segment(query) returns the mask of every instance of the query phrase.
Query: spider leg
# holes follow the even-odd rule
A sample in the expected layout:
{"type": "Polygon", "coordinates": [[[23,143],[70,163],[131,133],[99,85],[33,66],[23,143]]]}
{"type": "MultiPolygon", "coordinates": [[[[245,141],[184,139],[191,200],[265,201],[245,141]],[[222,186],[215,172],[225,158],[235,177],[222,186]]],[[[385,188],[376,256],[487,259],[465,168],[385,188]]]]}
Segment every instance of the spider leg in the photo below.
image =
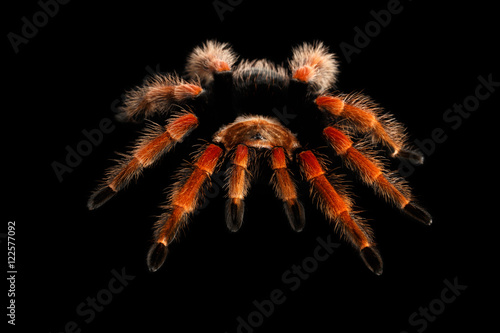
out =
{"type": "Polygon", "coordinates": [[[351,95],[336,95],[338,96],[322,95],[318,96],[315,100],[316,105],[325,113],[336,118],[340,118],[344,120],[357,131],[370,135],[375,142],[379,142],[392,151],[392,157],[396,157],[408,159],[417,164],[422,164],[424,160],[422,153],[413,149],[407,144],[403,126],[386,114],[382,114],[379,107],[368,98],[360,94],[353,94],[351,95]]]}
{"type": "Polygon", "coordinates": [[[325,170],[312,151],[307,150],[300,152],[297,156],[301,170],[306,179],[311,184],[311,192],[315,195],[324,214],[331,221],[336,223],[335,227],[340,229],[343,235],[358,249],[363,260],[369,269],[376,274],[380,275],[383,269],[383,265],[381,257],[372,239],[371,231],[361,218],[357,216],[353,213],[351,200],[346,196],[338,193],[327,178],[325,170]]]}
{"type": "Polygon", "coordinates": [[[284,148],[280,147],[274,147],[271,151],[271,167],[274,172],[273,175],[272,180],[277,197],[283,201],[284,209],[291,226],[295,231],[300,232],[303,228],[305,224],[305,218],[304,209],[302,203],[298,200],[296,186],[292,179],[290,171],[287,165],[287,157],[284,148]]]}
{"type": "Polygon", "coordinates": [[[162,74],[155,74],[145,80],[144,84],[128,91],[125,95],[124,101],[124,105],[121,109],[118,118],[125,121],[138,121],[152,116],[156,113],[168,112],[172,106],[191,100],[199,96],[204,91],[198,79],[189,82],[175,75],[170,74],[166,75],[162,74]]]}
{"type": "Polygon", "coordinates": [[[243,144],[239,144],[236,149],[233,157],[232,166],[228,171],[228,198],[226,202],[226,222],[228,229],[234,232],[238,231],[242,225],[245,203],[244,205],[244,200],[247,194],[249,187],[250,173],[248,169],[251,162],[251,154],[249,154],[249,148],[243,144]]]}
{"type": "Polygon", "coordinates": [[[423,223],[428,225],[432,223],[432,219],[429,213],[415,203],[412,198],[410,190],[406,184],[396,180],[391,181],[387,178],[387,174],[382,164],[373,158],[364,154],[354,147],[353,142],[347,135],[337,128],[329,126],[325,128],[323,132],[325,139],[350,169],[358,173],[364,183],[374,188],[377,193],[383,196],[385,200],[393,203],[406,214],[423,223]]]}
{"type": "Polygon", "coordinates": [[[287,156],[291,156],[294,150],[301,147],[294,134],[277,120],[273,118],[260,116],[239,116],[234,122],[223,127],[214,135],[214,142],[222,144],[229,151],[236,149],[234,160],[235,167],[230,169],[229,186],[230,193],[227,205],[226,216],[228,223],[228,227],[232,230],[240,225],[243,214],[242,201],[248,189],[248,166],[256,163],[248,160],[248,148],[262,149],[269,150],[271,167],[273,171],[272,181],[276,195],[283,201],[286,214],[293,229],[299,231],[303,228],[305,219],[302,205],[297,198],[296,188],[287,166],[287,156]]]}
{"type": "Polygon", "coordinates": [[[161,215],[155,226],[154,243],[149,250],[147,258],[147,262],[149,269],[153,272],[161,267],[168,252],[167,247],[174,239],[181,225],[185,223],[188,217],[198,206],[202,191],[205,185],[210,182],[210,177],[220,163],[223,156],[223,149],[217,145],[213,144],[209,144],[201,153],[193,165],[192,170],[183,170],[183,174],[190,172],[189,176],[185,179],[181,179],[179,183],[175,185],[170,195],[169,201],[166,207],[166,212],[161,215]]]}
{"type": "Polygon", "coordinates": [[[314,94],[320,95],[314,100],[319,109],[336,118],[340,117],[348,122],[348,124],[360,132],[369,134],[376,141],[391,149],[393,157],[410,159],[417,164],[422,164],[424,159],[421,153],[413,149],[407,144],[403,126],[398,123],[386,114],[382,114],[379,107],[368,98],[360,94],[342,95],[329,95],[324,93],[335,84],[338,67],[335,58],[322,43],[310,44],[306,43],[294,49],[292,58],[289,62],[289,67],[292,73],[292,79],[307,84],[314,94]]]}
{"type": "Polygon", "coordinates": [[[207,84],[214,80],[214,74],[218,73],[229,72],[236,61],[238,57],[233,51],[229,44],[225,43],[221,43],[213,40],[210,40],[201,46],[195,48],[189,56],[186,67],[186,72],[192,79],[199,78],[203,84],[207,84]]]}
{"type": "Polygon", "coordinates": [[[198,124],[198,119],[194,114],[188,113],[183,113],[171,118],[169,122],[164,126],[154,123],[151,124],[147,132],[136,142],[135,147],[130,154],[125,154],[119,164],[109,169],[102,185],[96,190],[92,194],[88,202],[88,208],[92,210],[101,206],[129,183],[133,179],[138,177],[144,168],[149,167],[168,151],[177,143],[182,141],[198,124]]]}
{"type": "Polygon", "coordinates": [[[309,84],[311,88],[317,92],[322,92],[330,88],[335,82],[338,70],[338,66],[334,55],[328,52],[328,48],[319,42],[314,44],[305,43],[297,47],[293,51],[293,55],[289,62],[289,67],[292,73],[292,79],[309,84]]]}

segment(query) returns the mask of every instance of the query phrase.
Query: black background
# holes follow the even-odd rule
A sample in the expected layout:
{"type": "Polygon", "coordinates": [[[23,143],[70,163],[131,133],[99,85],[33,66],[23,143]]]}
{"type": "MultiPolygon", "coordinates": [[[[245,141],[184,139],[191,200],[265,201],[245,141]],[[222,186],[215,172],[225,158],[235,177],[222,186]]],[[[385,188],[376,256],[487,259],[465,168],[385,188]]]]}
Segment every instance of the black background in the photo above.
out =
{"type": "MultiPolygon", "coordinates": [[[[82,332],[127,331],[134,327],[142,332],[237,332],[238,317],[246,318],[256,310],[253,301],[269,300],[271,291],[281,289],[286,299],[254,332],[283,332],[415,332],[424,326],[411,326],[408,317],[441,297],[445,279],[467,285],[467,289],[425,328],[425,332],[450,332],[471,324],[478,330],[490,325],[495,307],[488,301],[495,298],[495,234],[497,194],[496,123],[499,91],[494,93],[455,130],[442,119],[446,110],[475,92],[479,75],[500,82],[500,73],[493,63],[498,57],[496,7],[477,2],[443,5],[422,1],[401,1],[402,11],[348,62],[339,45],[344,42],[354,45],[355,27],[362,29],[374,18],[369,12],[386,9],[388,1],[352,2],[323,1],[289,2],[243,1],[220,19],[211,2],[120,2],[105,4],[74,1],[59,7],[58,13],[15,53],[6,36],[3,117],[3,224],[16,220],[16,328],[35,327],[38,332],[62,332],[72,320],[82,332]],[[362,186],[356,186],[357,203],[371,222],[386,266],[380,278],[366,269],[353,248],[340,240],[303,192],[308,224],[302,234],[292,232],[266,178],[254,184],[248,199],[244,227],[234,235],[225,228],[223,192],[210,199],[210,204],[193,217],[181,241],[173,245],[164,267],[152,275],[144,263],[151,235],[150,230],[173,172],[192,147],[182,145],[154,170],[147,171],[141,180],[97,211],[86,209],[86,200],[117,151],[124,151],[139,128],[113,121],[115,129],[60,182],[51,166],[54,161],[64,163],[67,145],[74,148],[85,138],[81,131],[97,128],[103,118],[114,119],[112,110],[124,91],[140,83],[150,69],[182,72],[188,51],[211,37],[231,43],[243,58],[268,58],[281,64],[291,55],[291,47],[303,41],[323,40],[341,61],[338,88],[346,92],[363,90],[407,125],[412,140],[428,140],[437,127],[447,135],[408,178],[421,202],[434,217],[434,224],[428,228],[401,215],[362,186]],[[292,292],[281,275],[313,254],[319,236],[325,240],[329,234],[341,246],[292,292]],[[135,277],[92,320],[75,312],[78,306],[107,288],[115,270],[135,277]]],[[[30,19],[40,8],[36,1],[25,1],[3,12],[4,34],[21,32],[23,15],[30,19]]]]}

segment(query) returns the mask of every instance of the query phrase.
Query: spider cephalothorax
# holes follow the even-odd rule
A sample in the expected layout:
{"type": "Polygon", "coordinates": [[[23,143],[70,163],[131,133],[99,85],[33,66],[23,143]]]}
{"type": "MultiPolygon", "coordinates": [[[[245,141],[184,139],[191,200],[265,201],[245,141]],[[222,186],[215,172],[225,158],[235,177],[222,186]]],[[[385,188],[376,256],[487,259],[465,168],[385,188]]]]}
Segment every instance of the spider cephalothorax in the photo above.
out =
{"type": "Polygon", "coordinates": [[[431,224],[431,216],[414,202],[410,189],[401,177],[387,170],[384,162],[377,155],[378,147],[385,147],[393,158],[411,158],[413,162],[423,163],[423,156],[408,146],[403,127],[367,97],[359,94],[344,94],[332,91],[338,67],[335,58],[322,43],[304,44],[295,48],[287,70],[266,60],[237,62],[237,57],[228,44],[210,41],[195,49],[188,58],[185,77],[157,74],[145,80],[144,84],[128,92],[122,110],[121,118],[133,121],[148,119],[149,125],[130,153],[123,155],[119,164],[109,170],[103,182],[90,198],[88,208],[93,209],[102,205],[174,146],[193,132],[206,141],[190,165],[182,169],[177,176],[178,181],[171,186],[165,210],[155,225],[154,238],[147,260],[150,271],[156,271],[164,262],[169,244],[173,241],[190,214],[194,212],[203,197],[203,191],[210,183],[211,176],[227,160],[231,162],[226,172],[227,191],[226,222],[229,229],[236,232],[241,226],[244,214],[244,202],[254,170],[259,161],[266,159],[273,174],[271,180],[276,194],[283,203],[286,215],[293,229],[299,232],[304,227],[305,215],[291,170],[296,167],[305,181],[309,183],[312,196],[328,220],[358,249],[366,265],[376,274],[382,274],[382,260],[374,243],[372,233],[364,220],[354,212],[354,205],[348,192],[329,170],[327,157],[319,157],[318,148],[326,142],[334,154],[365,183],[386,200],[411,217],[426,224],[431,224]],[[278,117],[284,113],[293,115],[292,120],[278,117]],[[160,119],[158,124],[150,119],[160,119]]]}

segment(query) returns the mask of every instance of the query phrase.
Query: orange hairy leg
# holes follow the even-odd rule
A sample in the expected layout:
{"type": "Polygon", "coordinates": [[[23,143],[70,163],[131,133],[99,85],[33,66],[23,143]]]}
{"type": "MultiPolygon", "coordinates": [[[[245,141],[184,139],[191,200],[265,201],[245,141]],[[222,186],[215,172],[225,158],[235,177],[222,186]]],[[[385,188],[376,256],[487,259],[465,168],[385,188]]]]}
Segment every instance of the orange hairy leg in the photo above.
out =
{"type": "Polygon", "coordinates": [[[238,231],[242,224],[245,204],[244,200],[247,194],[249,187],[249,182],[250,174],[248,170],[250,159],[249,148],[243,144],[239,144],[235,150],[232,162],[232,166],[228,172],[228,199],[226,202],[226,222],[228,229],[234,232],[238,231]]]}
{"type": "Polygon", "coordinates": [[[315,103],[320,109],[331,115],[345,119],[357,130],[363,133],[370,134],[374,140],[379,142],[392,151],[392,156],[409,159],[418,164],[422,164],[424,159],[423,155],[419,152],[413,150],[408,147],[402,126],[386,116],[380,116],[376,114],[377,107],[369,100],[360,96],[342,97],[323,95],[315,98],[315,103]]]}
{"type": "Polygon", "coordinates": [[[157,87],[152,88],[146,92],[139,103],[137,107],[139,109],[145,110],[145,114],[151,112],[155,107],[156,103],[163,102],[174,103],[188,98],[192,98],[198,95],[203,90],[201,86],[190,83],[182,83],[175,85],[169,85],[157,87]]]}
{"type": "Polygon", "coordinates": [[[223,155],[223,149],[216,145],[210,143],[203,151],[194,164],[192,172],[183,184],[175,187],[171,194],[168,205],[166,206],[167,212],[162,215],[156,224],[155,237],[154,243],[151,247],[147,257],[148,266],[151,271],[156,271],[163,263],[167,254],[167,246],[172,242],[181,226],[186,220],[189,214],[193,212],[196,208],[202,193],[203,187],[210,181],[210,177],[218,165],[223,155]]]}
{"type": "Polygon", "coordinates": [[[405,184],[399,183],[392,184],[387,178],[382,165],[371,158],[366,156],[355,148],[351,139],[341,131],[333,127],[328,127],[323,130],[324,137],[335,151],[344,161],[350,169],[356,171],[361,178],[367,185],[371,186],[388,201],[392,202],[401,210],[415,219],[425,224],[431,224],[432,220],[431,216],[423,209],[413,202],[409,188],[405,184]]]}
{"type": "Polygon", "coordinates": [[[316,91],[325,91],[334,83],[337,71],[337,63],[334,56],[328,52],[328,48],[321,43],[310,44],[304,43],[303,45],[296,47],[293,51],[293,57],[290,59],[289,64],[293,79],[312,85],[316,91]]]}
{"type": "Polygon", "coordinates": [[[136,142],[134,150],[129,154],[125,154],[117,166],[110,168],[107,172],[108,175],[104,181],[104,184],[93,193],[90,198],[88,204],[89,209],[94,209],[102,205],[127,185],[133,179],[137,178],[145,167],[149,167],[160,158],[163,154],[167,152],[177,143],[182,141],[198,124],[198,120],[195,115],[188,113],[172,118],[165,127],[154,123],[150,126],[147,132],[136,142]]]}
{"type": "Polygon", "coordinates": [[[206,84],[210,82],[214,79],[214,74],[222,72],[231,71],[238,57],[227,43],[220,43],[214,40],[211,40],[199,47],[196,47],[190,55],[187,62],[186,71],[189,77],[193,79],[200,79],[203,84],[206,84]]]}
{"type": "Polygon", "coordinates": [[[131,90],[126,93],[124,101],[124,105],[121,109],[122,113],[120,117],[126,120],[133,120],[135,121],[150,117],[156,113],[160,113],[167,112],[171,109],[173,105],[177,105],[198,97],[204,91],[198,79],[189,82],[175,75],[170,75],[156,74],[146,79],[143,85],[131,90]]]}
{"type": "Polygon", "coordinates": [[[360,252],[361,256],[368,268],[378,275],[382,274],[383,266],[381,257],[372,240],[371,232],[361,219],[354,214],[352,210],[352,205],[349,199],[345,196],[339,194],[326,177],[326,172],[314,154],[310,151],[304,151],[298,154],[298,159],[302,173],[311,186],[311,191],[315,194],[321,209],[325,215],[331,222],[335,222],[335,227],[340,229],[342,233],[360,252]]]}
{"type": "Polygon", "coordinates": [[[271,169],[274,171],[272,181],[274,185],[274,189],[277,196],[283,201],[285,212],[292,228],[296,231],[301,231],[305,224],[305,218],[304,209],[302,203],[298,200],[296,186],[291,177],[290,172],[287,166],[287,159],[285,151],[282,147],[276,147],[271,150],[271,169]]]}

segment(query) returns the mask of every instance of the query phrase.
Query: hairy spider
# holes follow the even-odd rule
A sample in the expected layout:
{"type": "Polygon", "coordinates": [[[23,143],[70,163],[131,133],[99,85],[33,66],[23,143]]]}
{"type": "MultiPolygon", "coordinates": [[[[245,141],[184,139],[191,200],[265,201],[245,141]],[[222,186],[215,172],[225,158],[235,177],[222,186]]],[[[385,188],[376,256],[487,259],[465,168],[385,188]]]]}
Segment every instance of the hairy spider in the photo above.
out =
{"type": "Polygon", "coordinates": [[[355,213],[353,202],[339,178],[329,170],[328,158],[318,152],[325,140],[332,152],[367,185],[373,188],[376,193],[411,217],[426,224],[431,224],[431,216],[416,203],[406,182],[394,172],[387,170],[386,162],[377,155],[379,145],[389,151],[391,157],[411,160],[422,164],[424,156],[409,146],[402,126],[367,97],[360,94],[344,94],[333,90],[338,70],[336,59],[321,42],[303,44],[295,48],[288,64],[289,72],[283,67],[266,60],[240,61],[237,65],[237,56],[228,44],[215,41],[208,41],[200,47],[196,47],[188,57],[185,76],[156,74],[146,79],[143,85],[127,92],[121,115],[123,119],[134,121],[148,120],[148,126],[130,153],[123,154],[118,164],[108,170],[103,182],[92,194],[88,203],[89,210],[99,207],[139,176],[142,170],[151,166],[193,131],[206,142],[195,156],[192,163],[182,168],[177,176],[177,182],[171,186],[164,211],[155,225],[153,243],[147,256],[149,270],[155,271],[161,267],[167,254],[167,248],[203,198],[203,192],[210,184],[211,175],[228,159],[231,163],[226,171],[227,195],[225,219],[230,231],[237,231],[242,225],[246,197],[259,160],[267,159],[272,173],[271,181],[277,197],[282,200],[287,218],[294,230],[301,231],[305,223],[304,208],[298,197],[297,188],[292,172],[294,167],[310,185],[310,194],[326,217],[359,252],[367,267],[377,275],[382,273],[383,264],[371,232],[364,219],[355,213]],[[294,116],[293,120],[275,118],[281,109],[294,116]],[[159,119],[162,123],[154,122],[150,119],[159,119]]]}

